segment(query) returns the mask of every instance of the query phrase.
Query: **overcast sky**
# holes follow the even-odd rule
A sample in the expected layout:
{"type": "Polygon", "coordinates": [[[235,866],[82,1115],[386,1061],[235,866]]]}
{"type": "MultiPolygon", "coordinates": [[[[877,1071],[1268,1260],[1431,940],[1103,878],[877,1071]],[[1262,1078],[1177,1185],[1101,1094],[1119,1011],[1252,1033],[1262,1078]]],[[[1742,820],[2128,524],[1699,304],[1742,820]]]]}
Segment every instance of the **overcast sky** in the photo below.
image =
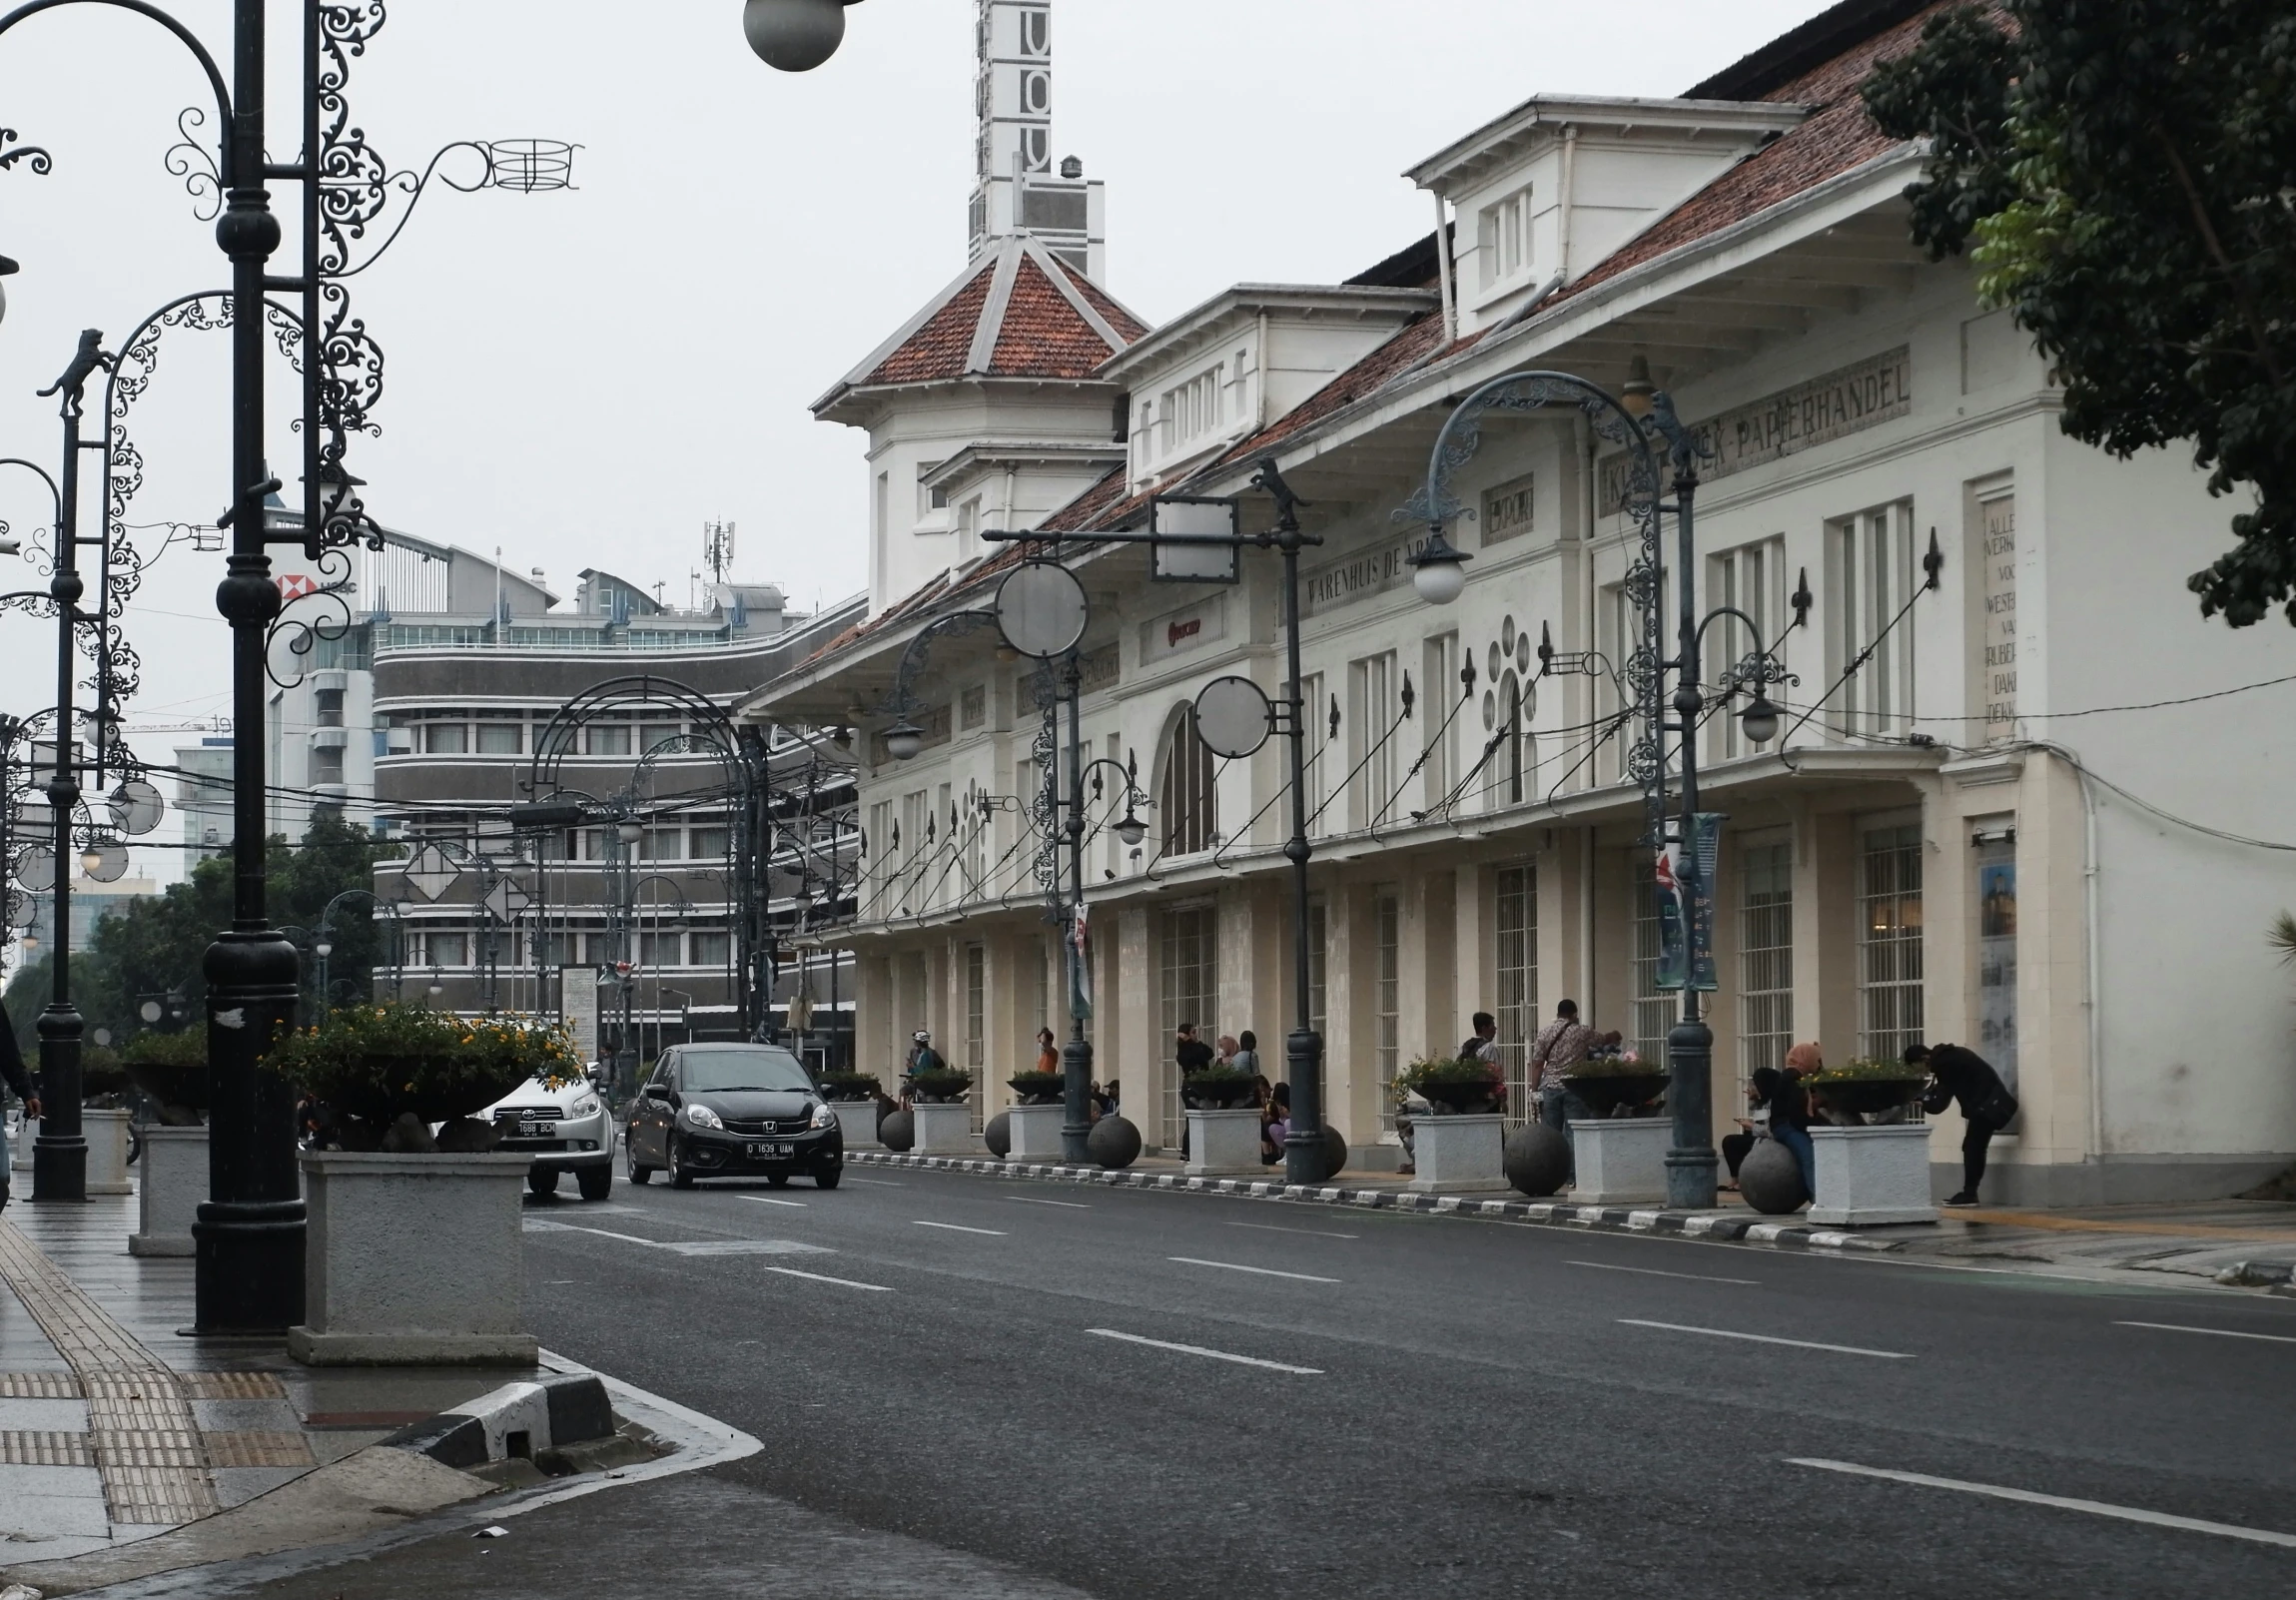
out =
{"type": "MultiPolygon", "coordinates": [[[[853,7],[839,56],[804,77],[773,73],[746,50],[736,0],[393,1],[385,29],[353,71],[352,117],[395,168],[418,167],[448,141],[542,136],[579,143],[571,193],[429,193],[404,235],[354,296],[389,361],[381,435],[353,448],[371,507],[387,525],[542,568],[568,598],[578,568],[603,565],[683,603],[708,517],[737,522],[741,575],[781,583],[802,606],[856,592],[865,582],[863,435],[814,420],[805,407],[963,267],[972,127],[972,0],[872,0],[853,7]]],[[[1054,0],[1054,147],[1109,183],[1109,290],[1152,324],[1237,281],[1336,282],[1426,233],[1433,205],[1399,171],[1534,92],[1671,95],[1824,8],[1820,0],[1651,0],[1608,6],[1540,0],[1054,0]]],[[[0,172],[0,251],[19,260],[0,337],[0,454],[55,455],[55,402],[36,400],[88,326],[119,340],[163,301],[225,282],[225,261],[163,157],[203,87],[187,54],[148,21],[93,5],[43,15],[0,38],[0,122],[55,156],[53,173],[0,172]]],[[[212,521],[227,502],[225,334],[175,331],[132,426],[148,468],[130,522],[212,521]]],[[[212,606],[222,558],[175,548],[156,568],[129,621],[150,666],[130,720],[145,726],[228,714],[224,629],[212,606]]],[[[17,712],[52,703],[50,625],[0,616],[0,705],[17,712]]],[[[294,6],[274,2],[274,156],[295,155],[294,6]]],[[[293,386],[282,363],[272,411],[274,469],[294,480],[293,386]]],[[[46,519],[28,477],[0,473],[0,512],[21,532],[46,519]]],[[[173,8],[228,62],[228,5],[182,0],[173,8]]],[[[182,735],[139,740],[158,759],[182,735]]]]}

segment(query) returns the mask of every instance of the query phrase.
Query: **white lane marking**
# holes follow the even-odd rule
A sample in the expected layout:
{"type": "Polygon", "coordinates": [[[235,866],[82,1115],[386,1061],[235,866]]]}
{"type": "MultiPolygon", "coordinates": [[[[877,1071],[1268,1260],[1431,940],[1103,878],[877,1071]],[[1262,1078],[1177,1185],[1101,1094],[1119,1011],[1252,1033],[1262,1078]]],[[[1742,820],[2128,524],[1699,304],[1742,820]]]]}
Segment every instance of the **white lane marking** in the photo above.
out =
{"type": "Polygon", "coordinates": [[[1572,1259],[1565,1263],[1578,1266],[1689,1280],[1760,1286],[1758,1280],[1674,1272],[1656,1269],[1572,1259]]]}
{"type": "Polygon", "coordinates": [[[1354,1240],[1360,1237],[1355,1234],[1314,1229],[1286,1227],[1272,1224],[1261,1224],[1241,1221],[1225,1220],[1223,1225],[1286,1233],[1354,1240]]]}
{"type": "Polygon", "coordinates": [[[900,1182],[879,1180],[857,1176],[848,1172],[844,1181],[877,1187],[910,1187],[907,1183],[900,1182]]]}
{"type": "Polygon", "coordinates": [[[914,1224],[947,1230],[964,1231],[970,1233],[994,1236],[1007,1236],[1003,1230],[990,1229],[917,1219],[913,1219],[914,1224]]]}
{"type": "Polygon", "coordinates": [[[1885,1358],[1902,1359],[1915,1358],[1909,1352],[1898,1352],[1664,1322],[1631,1318],[1618,1318],[1622,1324],[1756,1342],[1885,1358]]]}
{"type": "Polygon", "coordinates": [[[2292,1548],[2296,1548],[2296,1534],[2246,1527],[2078,1498],[1816,1458],[1788,1458],[1788,1464],[1924,1486],[2070,1510],[2110,1518],[2292,1548]]]}
{"type": "Polygon", "coordinates": [[[1069,1208],[1092,1208],[1089,1204],[1082,1202],[1073,1202],[1042,1199],[1031,1197],[1009,1195],[1005,1197],[1008,1200],[1069,1208]]]}
{"type": "Polygon", "coordinates": [[[1191,1264],[1254,1274],[1321,1283],[1338,1283],[1343,1280],[1333,1277],[1315,1275],[1198,1258],[1170,1256],[1168,1260],[1184,1264],[1191,1264]]]}
{"type": "MultiPolygon", "coordinates": [[[[541,1230],[554,1231],[563,1230],[584,1232],[689,1256],[807,1253],[834,1253],[823,1246],[782,1239],[719,1239],[692,1241],[657,1240],[603,1229],[585,1227],[574,1224],[550,1222],[541,1230]]],[[[536,1230],[530,1222],[526,1230],[536,1230]]]]}
{"type": "Polygon", "coordinates": [[[1279,1362],[1198,1346],[1155,1339],[1107,1328],[1087,1328],[1086,1333],[1151,1347],[1210,1358],[1266,1369],[1304,1375],[1322,1375],[1324,1370],[1279,1362]]]}
{"type": "Polygon", "coordinates": [[[2296,1343],[2296,1336],[2279,1335],[2185,1325],[2123,1320],[2114,1324],[2123,1326],[2277,1342],[2296,1343]]]}
{"type": "Polygon", "coordinates": [[[808,1202],[751,1195],[742,1195],[737,1198],[753,1202],[766,1203],[807,1209],[808,1202]]]}
{"type": "Polygon", "coordinates": [[[767,1267],[768,1271],[805,1279],[877,1292],[894,1292],[891,1286],[868,1283],[787,1267],[767,1267]]]}

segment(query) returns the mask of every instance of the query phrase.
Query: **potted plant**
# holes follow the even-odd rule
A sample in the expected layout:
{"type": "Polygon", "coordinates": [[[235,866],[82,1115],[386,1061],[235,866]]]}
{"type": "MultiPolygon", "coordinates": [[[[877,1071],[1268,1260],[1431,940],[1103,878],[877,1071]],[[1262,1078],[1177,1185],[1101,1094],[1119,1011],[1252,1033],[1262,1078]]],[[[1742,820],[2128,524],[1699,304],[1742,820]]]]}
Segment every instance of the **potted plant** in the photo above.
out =
{"type": "Polygon", "coordinates": [[[1016,1162],[1059,1162],[1064,1154],[1063,1131],[1066,1121],[1065,1073],[1028,1070],[1007,1080],[1016,1097],[1016,1103],[1006,1115],[1007,1157],[1016,1162]]]}
{"type": "Polygon", "coordinates": [[[1064,1073],[1032,1071],[1018,1073],[1007,1081],[1017,1098],[1016,1104],[1026,1107],[1058,1105],[1064,1103],[1066,1082],[1064,1073]]]}
{"type": "Polygon", "coordinates": [[[1418,1095],[1433,1107],[1438,1115],[1481,1115],[1496,1111],[1504,1094],[1504,1080],[1497,1066],[1472,1058],[1418,1058],[1396,1077],[1396,1087],[1400,1093],[1418,1095]]]}
{"type": "Polygon", "coordinates": [[[1573,1200],[1599,1204],[1662,1200],[1666,1193],[1665,1158],[1672,1141],[1672,1121],[1656,1110],[1667,1089],[1668,1075],[1662,1065],[1630,1051],[1615,1057],[1593,1057],[1565,1071],[1566,1086],[1587,1110],[1587,1119],[1572,1121],[1569,1132],[1574,1169],[1573,1200]]]}
{"type": "Polygon", "coordinates": [[[131,1041],[120,1054],[127,1079],[157,1106],[160,1123],[143,1128],[138,1230],[129,1237],[130,1253],[148,1256],[194,1254],[192,1223],[209,1191],[208,1131],[204,1122],[209,1103],[206,1029],[201,1027],[174,1033],[144,1032],[131,1041]]]}
{"type": "Polygon", "coordinates": [[[1899,1062],[1860,1057],[1840,1067],[1826,1068],[1806,1076],[1803,1083],[1821,1109],[1831,1114],[1864,1119],[1899,1112],[1918,1102],[1926,1077],[1922,1072],[1899,1062]]]}
{"type": "Polygon", "coordinates": [[[307,1364],[532,1364],[537,1342],[522,1326],[521,1191],[530,1157],[488,1153],[493,1130],[471,1116],[531,1079],[559,1088],[584,1076],[584,1067],[563,1032],[507,1019],[464,1019],[419,1007],[349,1007],[276,1042],[265,1064],[334,1107],[359,1149],[308,1152],[302,1159],[307,1199],[307,1320],[289,1331],[289,1353],[307,1364]]]}
{"type": "Polygon", "coordinates": [[[1506,1188],[1503,1117],[1498,1113],[1506,1085],[1497,1067],[1471,1057],[1417,1058],[1394,1080],[1398,1095],[1416,1094],[1433,1108],[1436,1115],[1415,1117],[1412,1122],[1414,1170],[1409,1187],[1418,1193],[1455,1193],[1506,1188]]]}
{"type": "Polygon", "coordinates": [[[1258,1077],[1231,1068],[1211,1067],[1187,1074],[1182,1080],[1181,1095],[1183,1104],[1187,1109],[1221,1111],[1252,1105],[1258,1077]]]}
{"type": "Polygon", "coordinates": [[[914,1074],[905,1080],[914,1129],[914,1149],[919,1155],[942,1156],[972,1155],[978,1153],[971,1127],[971,1113],[965,1102],[974,1081],[970,1071],[944,1067],[914,1074]]]}
{"type": "Polygon", "coordinates": [[[844,1145],[848,1149],[878,1147],[882,1090],[880,1080],[873,1075],[848,1071],[821,1075],[822,1095],[839,1121],[844,1145]]]}
{"type": "Polygon", "coordinates": [[[1933,1222],[1938,1215],[1931,1200],[1927,1126],[1904,1115],[1919,1098],[1926,1076],[1900,1062],[1864,1058],[1810,1073],[1803,1081],[1817,1105],[1844,1124],[1811,1128],[1817,1184],[1807,1219],[1830,1227],[1933,1222]]]}
{"type": "Polygon", "coordinates": [[[1566,1070],[1564,1076],[1571,1090],[1597,1119],[1613,1116],[1623,1108],[1645,1107],[1663,1096],[1669,1077],[1662,1064],[1641,1058],[1637,1052],[1629,1051],[1615,1057],[1591,1057],[1566,1070]]]}

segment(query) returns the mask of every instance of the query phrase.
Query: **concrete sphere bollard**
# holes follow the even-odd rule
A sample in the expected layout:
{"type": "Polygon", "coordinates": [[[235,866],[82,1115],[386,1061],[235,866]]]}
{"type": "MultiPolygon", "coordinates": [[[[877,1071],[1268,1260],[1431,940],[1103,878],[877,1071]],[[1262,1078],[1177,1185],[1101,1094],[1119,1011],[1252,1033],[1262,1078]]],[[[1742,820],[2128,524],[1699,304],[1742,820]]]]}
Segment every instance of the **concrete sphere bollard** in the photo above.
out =
{"type": "Polygon", "coordinates": [[[1571,1152],[1566,1140],[1552,1128],[1542,1123],[1529,1123],[1514,1131],[1505,1140],[1502,1166],[1510,1186],[1529,1196],[1543,1198],[1559,1194],[1570,1176],[1571,1152]]]}
{"type": "Polygon", "coordinates": [[[1010,1112],[1001,1112],[989,1120],[984,1129],[983,1138],[986,1146],[992,1156],[1001,1161],[1008,1158],[1011,1145],[1010,1112]]]}
{"type": "Polygon", "coordinates": [[[1811,1199],[1804,1186],[1799,1164],[1790,1149],[1772,1138],[1758,1139],[1741,1165],[1738,1177],[1742,1199],[1755,1210],[1772,1215],[1792,1213],[1811,1199]]]}
{"type": "Polygon", "coordinates": [[[913,1114],[905,1109],[898,1109],[884,1115],[880,1122],[878,1134],[880,1143],[890,1152],[909,1152],[915,1144],[915,1124],[913,1114]]]}
{"type": "Polygon", "coordinates": [[[1347,1165],[1348,1146],[1343,1134],[1327,1122],[1322,1129],[1325,1160],[1323,1180],[1327,1181],[1341,1173],[1347,1165]]]}
{"type": "Polygon", "coordinates": [[[1093,1127],[1087,1141],[1089,1157],[1104,1169],[1119,1170],[1131,1166],[1139,1157],[1143,1148],[1142,1136],[1136,1127],[1122,1116],[1104,1115],[1093,1127]]]}

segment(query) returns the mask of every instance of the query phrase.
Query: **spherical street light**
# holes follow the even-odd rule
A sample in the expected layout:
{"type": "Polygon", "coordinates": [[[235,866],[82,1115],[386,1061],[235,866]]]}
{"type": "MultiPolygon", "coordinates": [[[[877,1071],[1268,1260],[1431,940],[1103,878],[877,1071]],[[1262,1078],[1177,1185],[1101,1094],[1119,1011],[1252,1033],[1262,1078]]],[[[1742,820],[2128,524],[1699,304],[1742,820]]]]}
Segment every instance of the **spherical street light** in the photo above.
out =
{"type": "Polygon", "coordinates": [[[1441,607],[1454,602],[1463,590],[1465,576],[1463,563],[1471,557],[1448,544],[1439,525],[1432,526],[1427,544],[1406,562],[1411,566],[1414,588],[1423,602],[1441,607]]]}
{"type": "Polygon", "coordinates": [[[786,72],[807,72],[827,61],[836,51],[845,33],[844,7],[858,0],[745,0],[742,28],[753,51],[770,66],[786,72]]]}
{"type": "Polygon", "coordinates": [[[315,954],[322,958],[330,956],[334,947],[331,941],[323,939],[314,945],[315,954]]]}
{"type": "Polygon", "coordinates": [[[1148,831],[1146,823],[1128,808],[1127,814],[1114,825],[1116,833],[1126,847],[1137,848],[1142,844],[1148,831]]]}
{"type": "MultiPolygon", "coordinates": [[[[20,272],[19,264],[11,258],[0,256],[0,279],[20,272]]],[[[4,320],[6,308],[6,299],[4,289],[0,289],[0,320],[4,320]]]]}
{"type": "Polygon", "coordinates": [[[1750,741],[1758,745],[1767,743],[1778,734],[1780,718],[1779,708],[1758,688],[1753,699],[1741,715],[1742,727],[1750,741]]]}
{"type": "Polygon", "coordinates": [[[156,1000],[147,1000],[139,1007],[139,1016],[148,1025],[158,1024],[164,1014],[162,1005],[156,1000]]]}
{"type": "Polygon", "coordinates": [[[885,739],[888,752],[898,761],[908,761],[919,755],[924,747],[924,730],[904,719],[886,731],[885,739]]]}
{"type": "Polygon", "coordinates": [[[93,845],[83,848],[80,860],[84,874],[92,878],[104,864],[105,858],[103,852],[93,845]]]}

